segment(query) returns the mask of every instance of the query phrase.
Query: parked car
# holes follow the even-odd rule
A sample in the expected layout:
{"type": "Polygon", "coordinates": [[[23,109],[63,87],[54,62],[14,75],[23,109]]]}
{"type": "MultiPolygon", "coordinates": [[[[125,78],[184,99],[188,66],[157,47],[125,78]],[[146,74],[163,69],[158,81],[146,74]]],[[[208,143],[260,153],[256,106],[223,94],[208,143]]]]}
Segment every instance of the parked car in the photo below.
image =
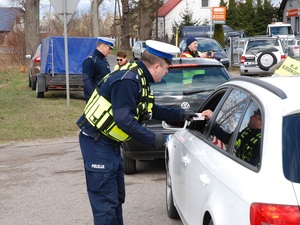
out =
{"type": "Polygon", "coordinates": [[[300,40],[298,39],[293,39],[289,44],[288,48],[289,56],[293,57],[294,58],[299,58],[300,56],[300,40]]]}
{"type": "Polygon", "coordinates": [[[300,116],[300,103],[298,99],[299,93],[300,77],[266,77],[262,78],[242,77],[233,78],[228,82],[221,85],[211,94],[198,110],[199,113],[207,109],[214,111],[213,116],[210,120],[194,120],[186,129],[181,130],[170,136],[166,146],[166,168],[167,172],[166,193],[167,210],[169,217],[174,218],[180,217],[184,224],[219,225],[229,224],[234,225],[283,224],[300,224],[300,210],[299,206],[300,192],[300,148],[298,144],[300,140],[299,130],[300,116]],[[240,141],[240,134],[248,124],[251,117],[257,113],[261,114],[261,129],[255,139],[251,139],[253,143],[258,145],[256,157],[252,151],[248,156],[252,159],[257,159],[255,163],[237,155],[240,141]],[[215,136],[214,129],[217,125],[227,132],[231,134],[228,143],[220,141],[219,137],[215,136]]]}
{"type": "Polygon", "coordinates": [[[141,40],[137,40],[139,41],[136,41],[132,48],[133,59],[135,60],[140,59],[141,59],[143,53],[146,48],[146,42],[141,40]]]}
{"type": "Polygon", "coordinates": [[[28,60],[28,86],[31,87],[32,90],[36,90],[37,73],[38,75],[40,72],[40,68],[41,50],[41,45],[39,45],[33,57],[30,56],[32,55],[26,55],[26,59],[28,60]]]}
{"type": "MultiPolygon", "coordinates": [[[[151,84],[151,90],[153,90],[155,98],[155,103],[161,105],[169,107],[175,107],[196,110],[211,92],[220,84],[225,82],[231,78],[226,69],[221,63],[214,59],[198,58],[174,58],[167,74],[160,83],[155,83],[151,84]]],[[[165,148],[163,147],[158,149],[152,146],[148,146],[133,140],[122,144],[122,150],[125,172],[127,174],[132,174],[136,172],[136,160],[151,160],[165,157],[165,148]]],[[[145,126],[154,132],[161,133],[166,135],[174,132],[162,128],[162,122],[153,119],[146,122],[145,126]]],[[[171,121],[167,122],[171,124],[178,124],[171,121]]]]}
{"type": "Polygon", "coordinates": [[[246,41],[249,39],[247,38],[236,38],[238,39],[233,39],[232,44],[232,63],[236,65],[239,65],[240,60],[241,56],[243,53],[246,41]]]}
{"type": "MultiPolygon", "coordinates": [[[[229,60],[227,54],[222,47],[219,42],[214,39],[206,38],[202,38],[196,37],[196,38],[198,42],[198,48],[197,50],[201,52],[205,52],[212,51],[214,54],[214,58],[221,62],[228,70],[229,64],[229,60]]],[[[185,38],[180,42],[179,47],[182,53],[185,50],[186,46],[186,38],[185,38]]]]}
{"type": "Polygon", "coordinates": [[[271,67],[280,62],[285,60],[287,56],[287,51],[283,44],[281,39],[277,37],[272,37],[263,36],[259,37],[251,37],[246,41],[243,53],[240,59],[240,74],[246,76],[250,75],[251,76],[267,76],[272,74],[272,71],[268,71],[271,67]]]}

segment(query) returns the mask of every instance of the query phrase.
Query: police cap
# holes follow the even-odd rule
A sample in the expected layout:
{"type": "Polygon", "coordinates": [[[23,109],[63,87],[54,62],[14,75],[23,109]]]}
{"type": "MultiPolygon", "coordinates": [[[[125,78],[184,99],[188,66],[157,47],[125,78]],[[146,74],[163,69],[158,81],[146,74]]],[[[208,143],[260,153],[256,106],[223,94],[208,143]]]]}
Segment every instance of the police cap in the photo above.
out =
{"type": "Polygon", "coordinates": [[[114,49],[114,47],[115,39],[103,37],[98,37],[98,43],[103,43],[107,45],[112,49],[114,49]]]}
{"type": "Polygon", "coordinates": [[[154,55],[164,59],[168,64],[171,64],[171,61],[174,55],[180,52],[180,49],[177,47],[173,45],[166,43],[153,40],[147,40],[146,43],[146,50],[150,53],[154,55]]]}

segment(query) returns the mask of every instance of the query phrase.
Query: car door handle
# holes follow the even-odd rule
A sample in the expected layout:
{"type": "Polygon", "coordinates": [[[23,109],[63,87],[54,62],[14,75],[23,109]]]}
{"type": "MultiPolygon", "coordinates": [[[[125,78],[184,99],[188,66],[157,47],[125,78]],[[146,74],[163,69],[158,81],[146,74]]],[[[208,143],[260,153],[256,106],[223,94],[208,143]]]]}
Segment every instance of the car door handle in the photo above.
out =
{"type": "Polygon", "coordinates": [[[186,155],[182,157],[182,161],[186,167],[189,163],[190,165],[191,159],[187,156],[189,155],[186,155]]]}
{"type": "Polygon", "coordinates": [[[210,182],[210,179],[207,174],[202,174],[198,177],[200,178],[200,182],[201,182],[203,186],[207,186],[210,182]]]}

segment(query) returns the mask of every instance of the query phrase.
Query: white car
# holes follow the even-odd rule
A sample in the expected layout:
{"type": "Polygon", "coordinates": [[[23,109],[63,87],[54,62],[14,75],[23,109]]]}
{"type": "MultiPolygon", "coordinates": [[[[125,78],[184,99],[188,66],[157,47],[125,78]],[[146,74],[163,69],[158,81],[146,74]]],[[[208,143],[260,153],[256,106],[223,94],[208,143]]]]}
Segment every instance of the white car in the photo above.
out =
{"type": "Polygon", "coordinates": [[[299,60],[300,54],[300,40],[298,39],[293,39],[289,44],[288,48],[289,46],[289,52],[291,53],[291,57],[296,58],[298,58],[299,60]]]}
{"type": "Polygon", "coordinates": [[[274,37],[260,36],[262,37],[252,37],[247,40],[242,54],[240,60],[240,74],[246,76],[265,76],[272,75],[273,71],[269,71],[272,66],[285,60],[287,55],[287,51],[283,42],[280,38],[274,37]]]}
{"type": "Polygon", "coordinates": [[[198,112],[209,109],[214,112],[210,120],[193,120],[186,129],[176,131],[175,134],[169,136],[166,146],[166,167],[167,171],[166,192],[167,211],[170,218],[175,218],[179,215],[184,225],[237,225],[300,224],[300,124],[300,77],[266,77],[262,78],[242,77],[234,78],[218,87],[201,106],[198,112]],[[245,158],[240,156],[238,145],[241,138],[240,134],[250,125],[251,118],[259,113],[261,120],[259,134],[256,138],[251,140],[256,146],[245,158]],[[216,133],[215,127],[221,128],[231,137],[226,141],[220,138],[216,133]]]}
{"type": "Polygon", "coordinates": [[[146,42],[144,41],[139,40],[135,42],[132,48],[133,58],[134,60],[139,59],[141,59],[143,53],[146,48],[146,42]]]}

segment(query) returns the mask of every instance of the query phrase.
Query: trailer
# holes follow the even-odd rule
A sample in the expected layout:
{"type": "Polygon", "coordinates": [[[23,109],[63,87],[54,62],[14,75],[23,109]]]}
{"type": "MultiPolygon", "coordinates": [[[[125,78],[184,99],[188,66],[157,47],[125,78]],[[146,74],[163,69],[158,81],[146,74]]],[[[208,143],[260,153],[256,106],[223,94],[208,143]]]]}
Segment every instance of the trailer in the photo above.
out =
{"type": "MultiPolygon", "coordinates": [[[[64,37],[60,36],[51,36],[42,40],[41,45],[41,61],[40,72],[37,76],[36,87],[36,94],[37,98],[44,98],[44,93],[50,90],[66,90],[66,75],[65,54],[64,37]]],[[[68,37],[68,53],[69,75],[69,87],[70,91],[83,91],[82,70],[82,64],[85,58],[89,55],[95,50],[97,43],[97,38],[91,37],[68,37]]]]}

